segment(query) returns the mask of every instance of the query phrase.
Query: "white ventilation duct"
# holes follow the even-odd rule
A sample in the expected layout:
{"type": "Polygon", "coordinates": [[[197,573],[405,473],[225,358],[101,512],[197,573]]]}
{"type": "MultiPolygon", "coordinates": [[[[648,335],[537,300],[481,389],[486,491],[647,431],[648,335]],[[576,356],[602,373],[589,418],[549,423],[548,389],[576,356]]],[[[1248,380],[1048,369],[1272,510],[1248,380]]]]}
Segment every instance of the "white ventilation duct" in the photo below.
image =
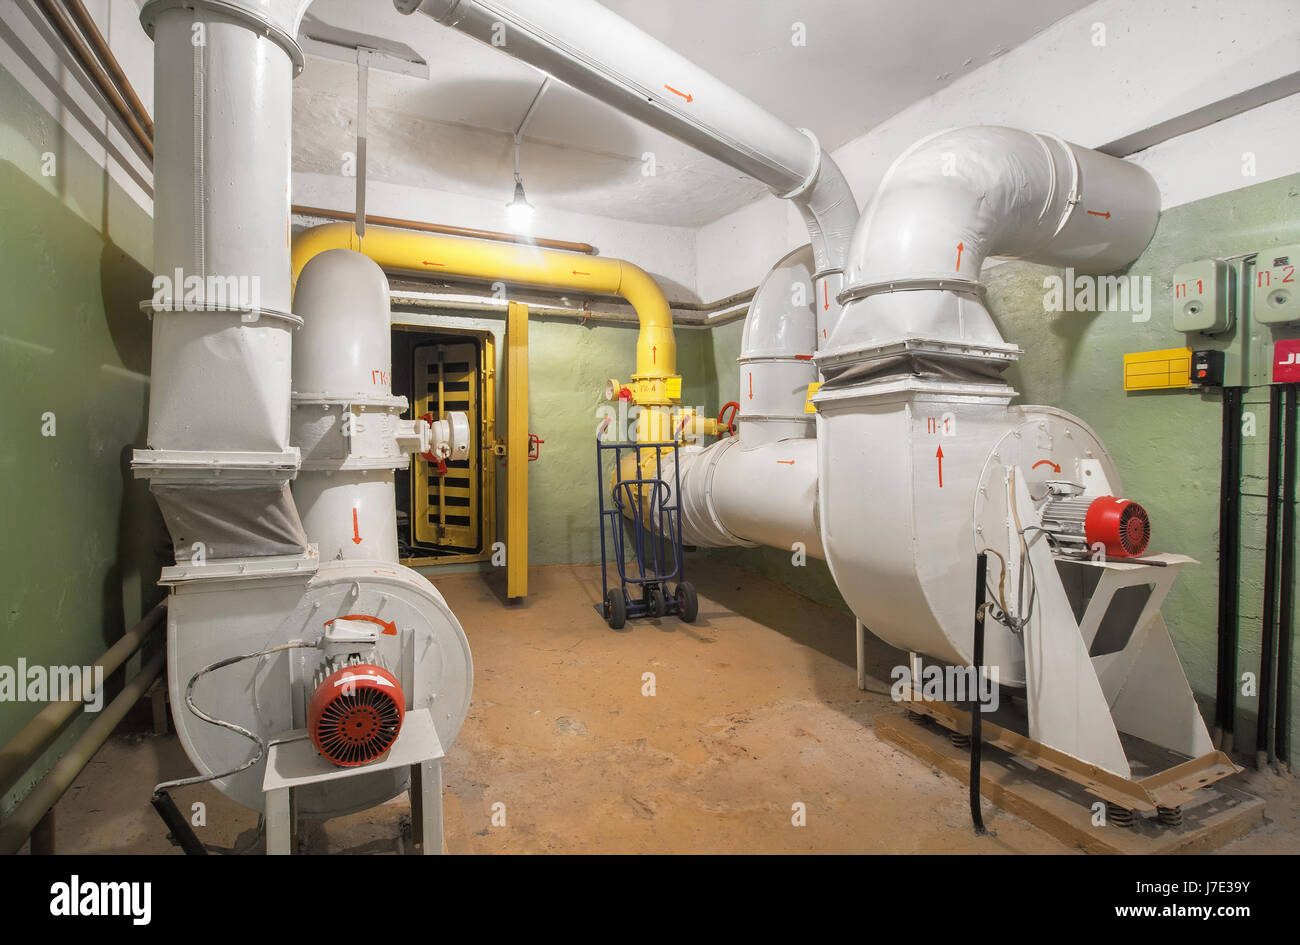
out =
{"type": "Polygon", "coordinates": [[[453,742],[469,706],[473,668],[465,635],[441,596],[424,577],[397,564],[392,473],[415,449],[450,456],[468,449],[464,417],[429,424],[398,419],[406,400],[391,396],[389,291],[381,271],[366,257],[345,251],[323,254],[306,267],[299,281],[300,311],[291,312],[289,225],[291,83],[303,60],[293,36],[310,0],[149,0],[140,17],[155,44],[155,297],[144,305],[154,317],[148,448],[134,455],[135,474],[149,479],[173,538],[177,559],[160,577],[172,594],[168,610],[169,687],[178,736],[200,774],[160,788],[208,781],[245,807],[263,809],[263,775],[269,740],[305,728],[325,759],[361,771],[347,778],[317,757],[331,779],[296,790],[298,811],[323,816],[372,806],[404,789],[408,766],[368,773],[363,766],[388,750],[410,713],[428,712],[413,758],[437,758],[453,742]],[[325,693],[332,712],[359,686],[388,687],[396,725],[380,719],[369,742],[330,747],[313,694],[325,693]],[[351,667],[369,667],[351,691],[326,686],[351,667]],[[303,461],[296,487],[303,515],[289,489],[303,461]],[[301,386],[291,402],[291,375],[301,386]]]}
{"type": "Polygon", "coordinates": [[[529,64],[768,185],[778,196],[795,201],[807,225],[816,260],[816,290],[833,300],[842,286],[849,241],[858,219],[858,208],[841,171],[810,131],[789,126],[690,61],[593,0],[393,0],[397,10],[409,14],[418,11],[529,64]]]}
{"type": "Polygon", "coordinates": [[[132,462],[137,475],[149,478],[179,554],[218,558],[305,553],[307,542],[287,487],[298,465],[298,453],[288,441],[291,333],[301,320],[290,313],[288,225],[292,78],[303,62],[292,37],[309,0],[274,3],[188,3],[154,0],[143,7],[140,20],[155,42],[154,281],[152,362],[147,450],[137,451],[132,462]]]}
{"type": "MultiPolygon", "coordinates": [[[[725,438],[705,448],[686,447],[679,450],[683,539],[687,544],[706,547],[764,544],[793,551],[798,543],[811,557],[824,558],[817,521],[817,475],[814,415],[806,411],[808,388],[818,377],[814,360],[820,307],[812,294],[814,261],[811,247],[803,246],[780,260],[766,276],[751,301],[745,321],[739,359],[739,436],[725,438]]],[[[665,482],[674,482],[672,459],[665,458],[665,482]]]]}

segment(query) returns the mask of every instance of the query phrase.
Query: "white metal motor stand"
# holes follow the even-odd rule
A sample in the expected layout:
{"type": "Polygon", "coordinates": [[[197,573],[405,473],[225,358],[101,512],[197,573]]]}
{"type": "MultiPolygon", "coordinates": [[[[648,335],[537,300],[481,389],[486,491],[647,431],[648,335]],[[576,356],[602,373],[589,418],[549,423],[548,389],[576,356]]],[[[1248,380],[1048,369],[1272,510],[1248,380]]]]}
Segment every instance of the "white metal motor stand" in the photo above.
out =
{"type": "Polygon", "coordinates": [[[319,756],[305,728],[284,733],[273,740],[268,750],[263,783],[267,855],[284,855],[292,853],[297,816],[294,800],[295,788],[405,766],[411,769],[410,796],[414,838],[422,844],[422,852],[427,855],[443,853],[442,761],[444,753],[428,708],[407,712],[400,732],[386,756],[372,763],[356,767],[340,767],[319,756]]]}

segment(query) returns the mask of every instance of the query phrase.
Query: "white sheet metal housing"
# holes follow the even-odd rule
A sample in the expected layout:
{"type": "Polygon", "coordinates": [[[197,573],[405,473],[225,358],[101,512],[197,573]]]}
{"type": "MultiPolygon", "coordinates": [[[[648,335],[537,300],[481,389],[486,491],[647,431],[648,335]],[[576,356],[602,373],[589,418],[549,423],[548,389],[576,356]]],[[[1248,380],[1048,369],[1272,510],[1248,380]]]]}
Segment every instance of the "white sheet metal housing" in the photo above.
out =
{"type": "Polygon", "coordinates": [[[817,348],[817,317],[815,311],[813,250],[807,245],[788,253],[769,271],[751,301],[744,324],[739,359],[739,389],[737,393],[740,441],[744,449],[791,437],[813,437],[815,416],[805,411],[808,386],[819,378],[812,357],[817,348]]]}

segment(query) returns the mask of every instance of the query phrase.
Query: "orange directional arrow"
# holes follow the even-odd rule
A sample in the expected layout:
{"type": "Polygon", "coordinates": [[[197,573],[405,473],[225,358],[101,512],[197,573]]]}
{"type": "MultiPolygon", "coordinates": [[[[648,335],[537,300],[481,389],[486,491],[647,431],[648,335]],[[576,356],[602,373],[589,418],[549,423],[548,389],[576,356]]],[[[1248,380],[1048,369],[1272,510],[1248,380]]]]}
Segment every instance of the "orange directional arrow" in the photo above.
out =
{"type": "Polygon", "coordinates": [[[1035,469],[1042,465],[1046,464],[1052,468],[1054,472],[1059,474],[1061,471],[1061,466],[1053,462],[1049,459],[1043,459],[1033,464],[1031,469],[1035,469]]]}
{"type": "Polygon", "coordinates": [[[688,103],[693,101],[693,96],[687,93],[681,91],[669,85],[665,84],[665,88],[676,95],[685,99],[688,103]]]}
{"type": "Polygon", "coordinates": [[[1089,210],[1087,213],[1093,215],[1100,216],[1104,218],[1109,219],[1111,215],[1109,211],[1103,212],[1089,210]]]}
{"type": "Polygon", "coordinates": [[[353,540],[354,544],[360,544],[363,540],[359,534],[358,513],[357,509],[355,507],[352,511],[354,534],[353,540]]]}
{"type": "Polygon", "coordinates": [[[938,466],[938,487],[943,488],[942,465],[943,454],[941,446],[937,450],[936,455],[938,466]]]}

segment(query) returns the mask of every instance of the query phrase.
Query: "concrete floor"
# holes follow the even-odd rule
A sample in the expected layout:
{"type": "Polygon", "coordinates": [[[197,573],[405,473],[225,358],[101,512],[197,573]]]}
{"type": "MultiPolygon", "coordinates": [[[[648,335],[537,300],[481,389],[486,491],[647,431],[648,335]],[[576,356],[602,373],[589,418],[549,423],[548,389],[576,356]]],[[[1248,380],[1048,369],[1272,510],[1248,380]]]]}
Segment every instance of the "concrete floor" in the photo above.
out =
{"type": "MultiPolygon", "coordinates": [[[[610,631],[596,608],[601,597],[599,567],[559,566],[532,569],[528,600],[512,607],[501,604],[503,574],[440,577],[436,583],[467,630],[477,667],[471,714],[445,762],[447,847],[450,853],[547,852],[818,852],[1075,852],[1036,827],[985,805],[991,836],[976,838],[969,827],[965,786],[875,738],[871,722],[881,711],[894,712],[886,681],[900,654],[873,639],[867,656],[875,679],[866,693],[855,687],[853,619],[727,565],[701,559],[691,575],[701,591],[699,621],[689,626],[673,618],[634,622],[622,632],[610,631]],[[805,805],[806,827],[791,824],[795,804],[805,805]],[[655,696],[642,695],[645,673],[654,673],[655,696]]],[[[56,838],[59,852],[175,852],[148,802],[153,783],[193,772],[174,737],[121,731],[102,749],[58,806],[56,838]]],[[[369,811],[304,827],[304,852],[391,853],[409,851],[409,806],[402,797],[369,811]]],[[[1245,774],[1249,789],[1268,798],[1268,823],[1223,852],[1300,852],[1300,780],[1245,774]]],[[[208,822],[198,833],[213,849],[261,851],[256,816],[203,785],[175,792],[182,809],[203,801],[208,822]]]]}

